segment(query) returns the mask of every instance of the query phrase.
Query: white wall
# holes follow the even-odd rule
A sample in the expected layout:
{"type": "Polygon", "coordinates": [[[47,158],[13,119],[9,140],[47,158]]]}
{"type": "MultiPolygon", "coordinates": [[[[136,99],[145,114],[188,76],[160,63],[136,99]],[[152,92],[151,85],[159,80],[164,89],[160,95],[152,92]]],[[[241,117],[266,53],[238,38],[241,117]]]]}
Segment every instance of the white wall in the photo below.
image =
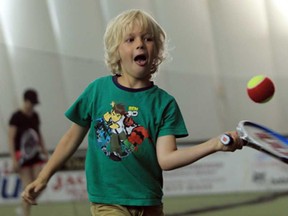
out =
{"type": "Polygon", "coordinates": [[[288,67],[288,4],[286,0],[210,0],[186,1],[144,0],[135,1],[129,0],[42,0],[0,0],[0,153],[7,153],[7,133],[8,121],[11,113],[21,105],[23,89],[33,87],[39,91],[41,104],[38,108],[42,121],[42,129],[48,148],[52,150],[69,125],[63,113],[89,82],[98,77],[109,73],[103,61],[103,36],[107,22],[113,17],[124,10],[132,8],[141,8],[152,14],[167,32],[171,57],[161,67],[155,82],[176,97],[185,117],[190,136],[182,141],[194,141],[216,136],[224,131],[234,129],[239,120],[248,119],[264,124],[287,135],[288,131],[288,99],[287,95],[288,67]],[[246,94],[246,83],[253,75],[265,74],[271,77],[276,85],[276,93],[271,102],[262,105],[251,103],[246,94]]]}

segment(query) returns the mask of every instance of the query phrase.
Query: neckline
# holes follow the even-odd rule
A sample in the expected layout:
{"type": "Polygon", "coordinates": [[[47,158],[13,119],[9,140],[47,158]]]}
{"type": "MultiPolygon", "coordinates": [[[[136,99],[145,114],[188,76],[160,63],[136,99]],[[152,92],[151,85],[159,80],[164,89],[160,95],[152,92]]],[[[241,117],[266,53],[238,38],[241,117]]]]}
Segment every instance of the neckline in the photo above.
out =
{"type": "Polygon", "coordinates": [[[113,76],[112,77],[113,83],[119,88],[125,91],[132,92],[138,92],[145,91],[154,87],[154,83],[153,81],[149,82],[152,84],[146,87],[140,88],[133,89],[135,88],[129,88],[121,85],[118,81],[118,79],[119,75],[115,75],[113,76]]]}
{"type": "Polygon", "coordinates": [[[24,116],[27,118],[31,118],[34,114],[36,112],[33,111],[30,113],[29,114],[25,112],[21,109],[19,109],[19,112],[24,116]]]}

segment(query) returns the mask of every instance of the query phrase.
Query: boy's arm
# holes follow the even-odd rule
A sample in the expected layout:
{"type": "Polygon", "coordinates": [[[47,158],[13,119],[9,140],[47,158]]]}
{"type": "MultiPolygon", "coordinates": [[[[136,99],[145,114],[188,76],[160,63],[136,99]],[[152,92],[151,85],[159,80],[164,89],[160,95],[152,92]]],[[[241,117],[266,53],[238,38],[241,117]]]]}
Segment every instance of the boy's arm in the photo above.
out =
{"type": "Polygon", "coordinates": [[[43,189],[45,188],[49,180],[52,176],[66,161],[66,160],[70,158],[77,149],[81,143],[87,133],[89,128],[82,127],[78,125],[73,123],[69,130],[67,131],[61,139],[52,155],[44,167],[39,174],[36,180],[34,181],[26,187],[22,194],[22,198],[27,202],[31,204],[36,204],[35,200],[43,189]]]}
{"type": "Polygon", "coordinates": [[[163,136],[158,138],[156,146],[157,156],[160,167],[164,170],[171,170],[188,165],[206,156],[219,151],[234,151],[237,149],[241,149],[243,145],[242,141],[239,138],[235,132],[227,132],[234,140],[233,144],[229,145],[223,145],[220,141],[219,137],[213,138],[203,143],[185,148],[177,149],[176,141],[175,136],[171,135],[163,136]]]}

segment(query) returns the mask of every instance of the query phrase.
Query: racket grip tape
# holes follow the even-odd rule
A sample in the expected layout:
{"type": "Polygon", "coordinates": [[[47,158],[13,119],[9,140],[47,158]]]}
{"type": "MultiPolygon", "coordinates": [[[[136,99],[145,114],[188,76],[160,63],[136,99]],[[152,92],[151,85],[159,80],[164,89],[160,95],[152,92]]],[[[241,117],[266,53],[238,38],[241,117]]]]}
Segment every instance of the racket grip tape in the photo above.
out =
{"type": "Polygon", "coordinates": [[[224,134],[220,136],[220,142],[224,145],[228,145],[233,143],[233,139],[230,135],[226,134],[224,134]]]}

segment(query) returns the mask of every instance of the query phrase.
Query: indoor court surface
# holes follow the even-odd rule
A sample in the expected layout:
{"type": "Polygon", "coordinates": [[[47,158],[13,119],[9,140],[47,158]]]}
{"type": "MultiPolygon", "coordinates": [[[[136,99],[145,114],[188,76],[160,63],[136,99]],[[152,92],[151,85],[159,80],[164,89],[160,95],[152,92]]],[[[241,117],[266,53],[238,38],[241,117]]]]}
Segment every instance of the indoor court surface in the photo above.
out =
{"type": "MultiPolygon", "coordinates": [[[[280,192],[250,193],[226,194],[207,195],[176,197],[165,198],[164,200],[166,216],[189,216],[193,215],[208,216],[269,216],[273,215],[278,216],[287,216],[288,191],[284,191],[280,192]]],[[[57,215],[66,216],[79,216],[90,215],[89,208],[89,203],[86,201],[77,202],[73,201],[72,202],[54,203],[43,203],[33,207],[31,216],[53,216],[57,215]]],[[[16,211],[17,206],[13,205],[1,205],[1,215],[6,216],[17,216],[16,211]]]]}

